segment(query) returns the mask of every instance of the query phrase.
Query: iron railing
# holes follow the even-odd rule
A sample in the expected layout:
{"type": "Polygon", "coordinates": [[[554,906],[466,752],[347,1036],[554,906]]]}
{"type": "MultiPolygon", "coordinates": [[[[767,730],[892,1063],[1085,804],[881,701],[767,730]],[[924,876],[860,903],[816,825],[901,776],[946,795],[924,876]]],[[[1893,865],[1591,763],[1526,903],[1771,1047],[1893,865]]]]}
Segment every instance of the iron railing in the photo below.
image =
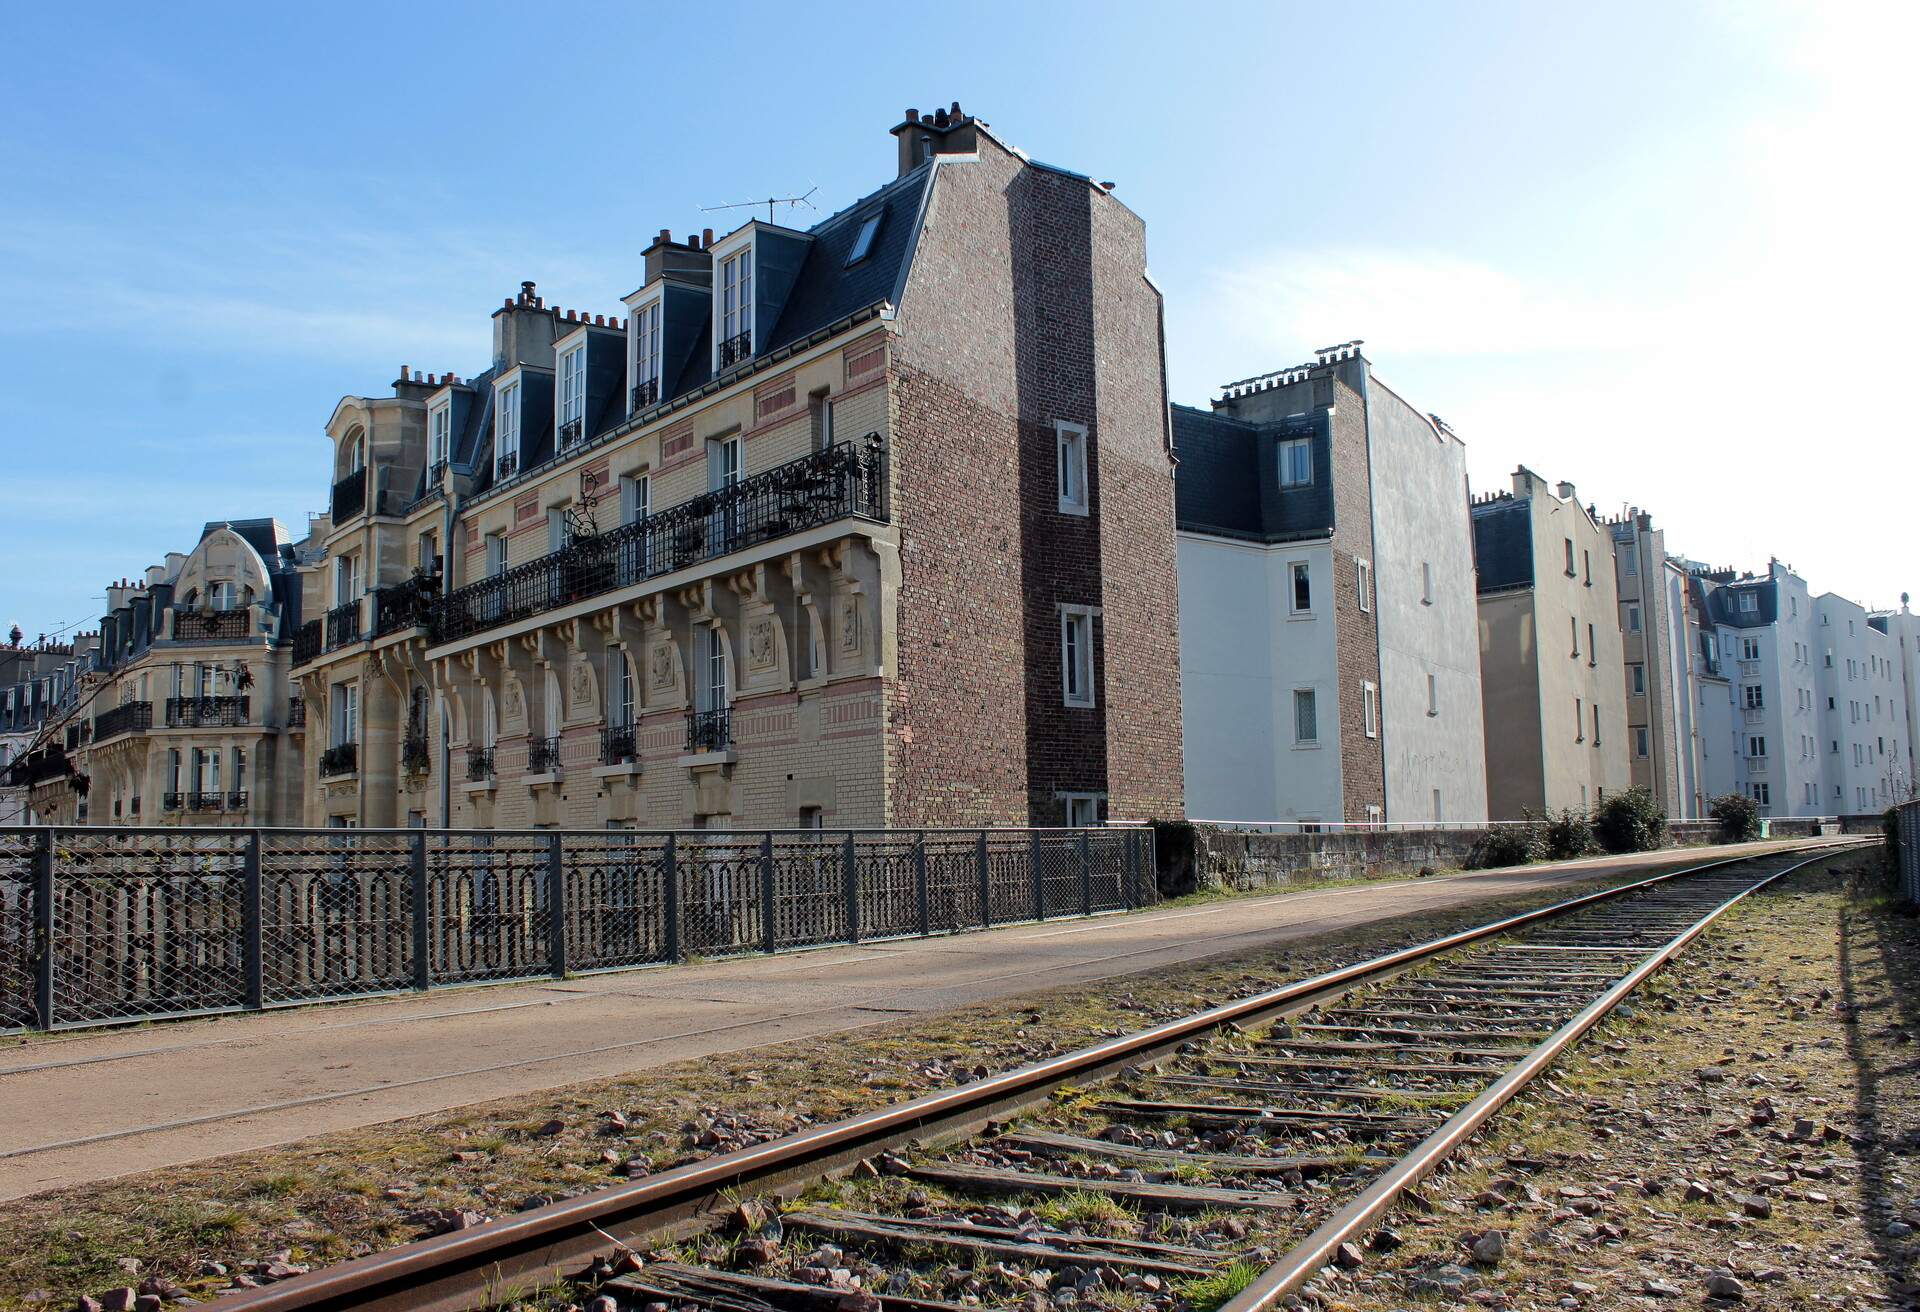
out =
{"type": "Polygon", "coordinates": [[[29,787],[73,773],[71,761],[55,744],[17,759],[0,775],[17,787],[29,787]]]}
{"type": "Polygon", "coordinates": [[[196,811],[219,811],[225,808],[225,794],[219,791],[211,792],[195,792],[190,794],[188,800],[188,809],[196,811]]]}
{"type": "Polygon", "coordinates": [[[467,781],[472,782],[482,782],[493,779],[495,773],[493,748],[470,747],[468,751],[467,770],[467,781]]]}
{"type": "Polygon", "coordinates": [[[247,696],[208,696],[204,697],[174,697],[167,700],[165,707],[166,723],[168,727],[212,727],[245,725],[249,722],[250,700],[247,696]]]}
{"type": "Polygon", "coordinates": [[[205,611],[175,608],[173,612],[172,640],[181,642],[241,640],[250,636],[251,622],[250,609],[219,610],[205,611]]]}
{"type": "Polygon", "coordinates": [[[529,774],[557,773],[561,767],[561,738],[556,737],[534,738],[529,741],[527,768],[529,774]]]}
{"type": "Polygon", "coordinates": [[[334,607],[325,614],[326,639],[325,644],[326,650],[331,651],[358,641],[362,638],[361,619],[361,599],[357,599],[334,607]]]}
{"type": "Polygon", "coordinates": [[[163,810],[170,812],[182,810],[186,803],[186,794],[178,791],[168,791],[163,793],[163,810]]]}
{"type": "Polygon", "coordinates": [[[95,717],[93,723],[93,737],[96,742],[121,734],[149,730],[152,724],[152,705],[148,702],[129,702],[113,708],[95,717]]]}
{"type": "Polygon", "coordinates": [[[513,476],[518,471],[519,459],[518,452],[500,455],[496,461],[496,479],[503,480],[513,476]]]}
{"type": "Polygon", "coordinates": [[[378,588],[372,593],[374,637],[383,637],[426,625],[433,598],[437,593],[439,581],[436,575],[421,573],[397,583],[378,588]]]}
{"type": "Polygon", "coordinates": [[[307,723],[306,706],[303,698],[294,698],[289,700],[286,724],[289,729],[296,728],[304,729],[307,723]]]}
{"type": "Polygon", "coordinates": [[[324,649],[324,636],[322,623],[318,618],[304,623],[294,632],[292,658],[294,664],[306,663],[318,657],[324,649]]]}
{"type": "Polygon", "coordinates": [[[249,794],[247,790],[234,790],[227,793],[226,803],[227,809],[231,811],[245,810],[249,804],[249,794]]]}
{"type": "Polygon", "coordinates": [[[630,412],[635,412],[657,404],[659,399],[659,379],[652,378],[635,385],[630,391],[630,412]]]}
{"type": "Polygon", "coordinates": [[[724,369],[752,358],[752,330],[746,330],[721,341],[718,348],[719,368],[724,369]]]}
{"type": "Polygon", "coordinates": [[[368,470],[364,467],[350,473],[333,485],[331,503],[331,519],[335,526],[358,515],[365,509],[368,470]]]}
{"type": "Polygon", "coordinates": [[[332,777],[352,773],[357,770],[357,744],[353,742],[345,742],[328,747],[320,756],[318,768],[321,777],[332,777]]]}
{"type": "Polygon", "coordinates": [[[637,755],[635,727],[630,724],[615,724],[603,727],[600,733],[600,758],[603,765],[615,765],[635,760],[637,755]]]}
{"type": "Polygon", "coordinates": [[[731,707],[722,707],[717,709],[689,713],[687,719],[686,749],[689,753],[724,750],[732,745],[731,722],[731,707]]]}
{"type": "Polygon", "coordinates": [[[558,446],[562,448],[572,445],[580,441],[583,435],[584,423],[582,418],[575,418],[559,424],[557,432],[558,446]]]}
{"type": "Polygon", "coordinates": [[[490,980],[532,978],[911,936],[1123,909],[1154,901],[1153,837],[1146,829],[682,832],[342,830],[15,827],[0,829],[0,1029],[67,1028],[381,994],[490,980]]]}
{"type": "Polygon", "coordinates": [[[408,734],[403,741],[401,757],[402,771],[409,774],[425,774],[431,769],[431,754],[427,737],[423,734],[408,734]]]}
{"type": "Polygon", "coordinates": [[[886,454],[874,437],[863,448],[838,444],[598,535],[576,539],[561,550],[435,598],[431,604],[430,640],[437,644],[462,638],[736,551],[850,517],[885,521],[886,454]]]}

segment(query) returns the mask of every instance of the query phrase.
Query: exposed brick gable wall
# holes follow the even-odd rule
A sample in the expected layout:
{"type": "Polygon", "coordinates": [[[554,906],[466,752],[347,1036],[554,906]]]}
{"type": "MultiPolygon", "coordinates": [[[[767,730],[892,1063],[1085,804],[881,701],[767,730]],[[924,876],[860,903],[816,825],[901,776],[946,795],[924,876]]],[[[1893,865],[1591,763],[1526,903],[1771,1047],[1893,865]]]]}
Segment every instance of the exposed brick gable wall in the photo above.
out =
{"type": "Polygon", "coordinates": [[[1365,737],[1364,681],[1380,686],[1380,658],[1376,607],[1361,611],[1356,559],[1374,560],[1368,441],[1363,400],[1342,379],[1332,381],[1333,414],[1331,443],[1335,520],[1332,547],[1334,579],[1333,598],[1338,685],[1337,706],[1341,753],[1342,808],[1346,821],[1365,821],[1367,806],[1385,807],[1384,759],[1381,739],[1365,737]]]}

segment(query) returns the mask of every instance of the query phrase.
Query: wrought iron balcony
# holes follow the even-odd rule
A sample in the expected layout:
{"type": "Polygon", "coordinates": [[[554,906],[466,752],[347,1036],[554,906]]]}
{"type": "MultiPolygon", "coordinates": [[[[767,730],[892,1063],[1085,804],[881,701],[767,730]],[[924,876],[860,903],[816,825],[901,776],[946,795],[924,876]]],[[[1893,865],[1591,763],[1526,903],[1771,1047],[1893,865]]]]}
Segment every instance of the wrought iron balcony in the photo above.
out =
{"type": "Polygon", "coordinates": [[[496,460],[496,479],[503,480],[511,477],[518,471],[519,463],[518,452],[501,455],[496,460]]]}
{"type": "Polygon", "coordinates": [[[225,795],[215,790],[214,792],[195,792],[188,796],[188,809],[196,811],[218,811],[225,808],[225,795]]]}
{"type": "Polygon", "coordinates": [[[249,793],[245,790],[237,790],[228,792],[226,799],[226,808],[231,811],[239,811],[247,809],[249,802],[249,793]]]}
{"type": "Polygon", "coordinates": [[[485,748],[473,747],[468,749],[467,776],[468,782],[484,782],[494,778],[494,748],[485,748]]]}
{"type": "Polygon", "coordinates": [[[324,649],[324,635],[322,621],[315,619],[302,624],[294,633],[292,659],[295,664],[306,663],[318,657],[324,649]]]}
{"type": "Polygon", "coordinates": [[[732,745],[730,706],[717,709],[690,713],[687,719],[687,734],[686,751],[691,752],[708,752],[725,750],[732,745]]]}
{"type": "Polygon", "coordinates": [[[577,539],[561,550],[433,599],[429,634],[434,644],[456,640],[737,551],[851,517],[883,522],[886,517],[886,454],[874,436],[863,448],[838,444],[601,534],[577,539]]]}
{"type": "Polygon", "coordinates": [[[9,766],[0,771],[0,778],[17,787],[28,787],[73,774],[72,765],[64,753],[55,748],[49,747],[18,758],[9,766]]]}
{"type": "Polygon", "coordinates": [[[558,428],[558,445],[563,448],[575,444],[582,439],[584,432],[584,422],[582,418],[574,418],[560,424],[558,428]]]}
{"type": "Polygon", "coordinates": [[[600,732],[601,760],[604,765],[614,765],[634,761],[637,757],[635,728],[631,724],[619,725],[605,726],[600,732]]]}
{"type": "Polygon", "coordinates": [[[168,699],[165,706],[167,727],[210,727],[243,725],[249,723],[250,705],[249,698],[245,696],[213,696],[209,697],[176,697],[168,699]]]}
{"type": "Polygon", "coordinates": [[[557,773],[561,767],[561,740],[558,736],[532,739],[529,743],[527,773],[532,774],[557,773]]]}
{"type": "Polygon", "coordinates": [[[653,378],[644,381],[632,387],[630,397],[630,413],[656,405],[659,400],[659,379],[653,378]]]}
{"type": "Polygon", "coordinates": [[[331,651],[358,641],[362,638],[360,611],[362,603],[357,599],[329,610],[325,617],[325,649],[331,651]]]}
{"type": "Polygon", "coordinates": [[[432,599],[439,591],[438,575],[421,573],[400,582],[373,591],[373,631],[375,637],[383,637],[427,624],[432,599]]]}
{"type": "Polygon", "coordinates": [[[403,772],[410,774],[425,774],[431,769],[431,755],[428,740],[424,734],[410,734],[403,739],[401,758],[403,772]]]}
{"type": "Polygon", "coordinates": [[[328,747],[322,754],[319,761],[319,775],[324,778],[354,773],[357,769],[357,743],[347,742],[328,747]]]}
{"type": "Polygon", "coordinates": [[[249,637],[251,626],[250,609],[201,611],[175,607],[173,614],[172,637],[174,641],[190,642],[197,641],[241,640],[249,637]]]}
{"type": "Polygon", "coordinates": [[[176,791],[168,791],[163,793],[162,807],[164,811],[171,812],[182,810],[186,803],[186,794],[176,791]]]}
{"type": "Polygon", "coordinates": [[[94,741],[100,741],[120,734],[146,731],[152,727],[152,704],[147,702],[129,702],[109,710],[94,718],[94,741]]]}
{"type": "Polygon", "coordinates": [[[366,506],[367,469],[363,467],[350,473],[335,483],[332,490],[331,509],[331,518],[335,526],[362,513],[366,506]]]}
{"type": "Polygon", "coordinates": [[[289,701],[286,724],[289,729],[304,729],[307,723],[306,706],[303,698],[294,698],[289,701]]]}
{"type": "Polygon", "coordinates": [[[748,360],[752,358],[752,334],[750,329],[723,340],[719,345],[719,367],[723,369],[748,360]]]}

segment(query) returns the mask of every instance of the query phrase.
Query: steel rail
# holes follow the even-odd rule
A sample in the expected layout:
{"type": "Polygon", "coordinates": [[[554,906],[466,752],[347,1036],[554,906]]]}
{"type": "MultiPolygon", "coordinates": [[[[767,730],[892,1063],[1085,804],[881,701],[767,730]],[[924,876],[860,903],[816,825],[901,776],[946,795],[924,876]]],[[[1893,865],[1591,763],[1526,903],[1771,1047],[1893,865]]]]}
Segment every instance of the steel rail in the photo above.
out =
{"type": "MultiPolygon", "coordinates": [[[[1708,870],[1763,858],[1771,853],[1747,853],[1680,868],[1542,907],[1373,958],[1019,1068],[743,1149],[726,1152],[637,1180],[327,1267],[268,1286],[221,1297],[220,1306],[233,1312],[309,1312],[351,1308],[419,1312],[463,1312],[582,1268],[618,1244],[704,1229],[700,1218],[719,1206],[721,1190],[769,1191],[810,1182],[876,1153],[919,1139],[959,1137],[1034,1105],[1061,1085],[1106,1075],[1158,1058],[1199,1034],[1325,1000],[1364,982],[1391,975],[1442,953],[1708,870]]],[[[1827,838],[1782,845],[1781,854],[1845,849],[1878,839],[1827,838]]]]}
{"type": "Polygon", "coordinates": [[[1773,874],[1728,898],[1652,953],[1431,1134],[1369,1186],[1220,1308],[1218,1312],[1270,1312],[1287,1296],[1294,1293],[1334,1259],[1338,1249],[1377,1225],[1404,1193],[1428,1175],[1651,976],[1673,960],[1734,906],[1772,883],[1832,854],[1823,851],[1773,874]]]}

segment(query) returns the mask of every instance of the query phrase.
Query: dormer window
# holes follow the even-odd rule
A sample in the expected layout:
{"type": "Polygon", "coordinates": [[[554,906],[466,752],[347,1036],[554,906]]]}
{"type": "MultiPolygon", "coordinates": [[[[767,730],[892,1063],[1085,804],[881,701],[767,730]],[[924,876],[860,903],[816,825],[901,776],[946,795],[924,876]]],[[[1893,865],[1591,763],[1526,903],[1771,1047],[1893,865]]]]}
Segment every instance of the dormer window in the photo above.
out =
{"type": "Polygon", "coordinates": [[[443,401],[431,411],[429,421],[431,444],[431,464],[436,467],[442,467],[448,463],[450,452],[451,412],[450,398],[443,401]]]}
{"type": "Polygon", "coordinates": [[[634,311],[632,318],[633,361],[630,411],[635,412],[660,402],[661,348],[661,301],[657,299],[634,311]]]}
{"type": "Polygon", "coordinates": [[[752,355],[753,307],[752,269],[753,251],[751,246],[724,260],[721,265],[719,318],[720,328],[717,349],[717,367],[722,369],[750,359],[752,355]]]}
{"type": "Polygon", "coordinates": [[[850,267],[866,259],[871,253],[884,212],[880,211],[867,217],[861,224],[845,262],[846,266],[850,267]]]}
{"type": "Polygon", "coordinates": [[[496,408],[495,449],[497,472],[501,478],[509,477],[517,471],[520,451],[520,386],[517,379],[502,386],[498,391],[496,408]]]}
{"type": "Polygon", "coordinates": [[[1306,486],[1313,482],[1311,438],[1295,438],[1281,441],[1278,448],[1279,482],[1282,488],[1306,486]]]}
{"type": "Polygon", "coordinates": [[[236,592],[234,582],[222,580],[214,582],[209,589],[213,608],[217,611],[232,611],[235,607],[236,592]]]}
{"type": "Polygon", "coordinates": [[[584,339],[563,352],[560,359],[559,376],[560,392],[557,429],[558,445],[565,446],[580,441],[584,435],[586,343],[584,339]]]}

